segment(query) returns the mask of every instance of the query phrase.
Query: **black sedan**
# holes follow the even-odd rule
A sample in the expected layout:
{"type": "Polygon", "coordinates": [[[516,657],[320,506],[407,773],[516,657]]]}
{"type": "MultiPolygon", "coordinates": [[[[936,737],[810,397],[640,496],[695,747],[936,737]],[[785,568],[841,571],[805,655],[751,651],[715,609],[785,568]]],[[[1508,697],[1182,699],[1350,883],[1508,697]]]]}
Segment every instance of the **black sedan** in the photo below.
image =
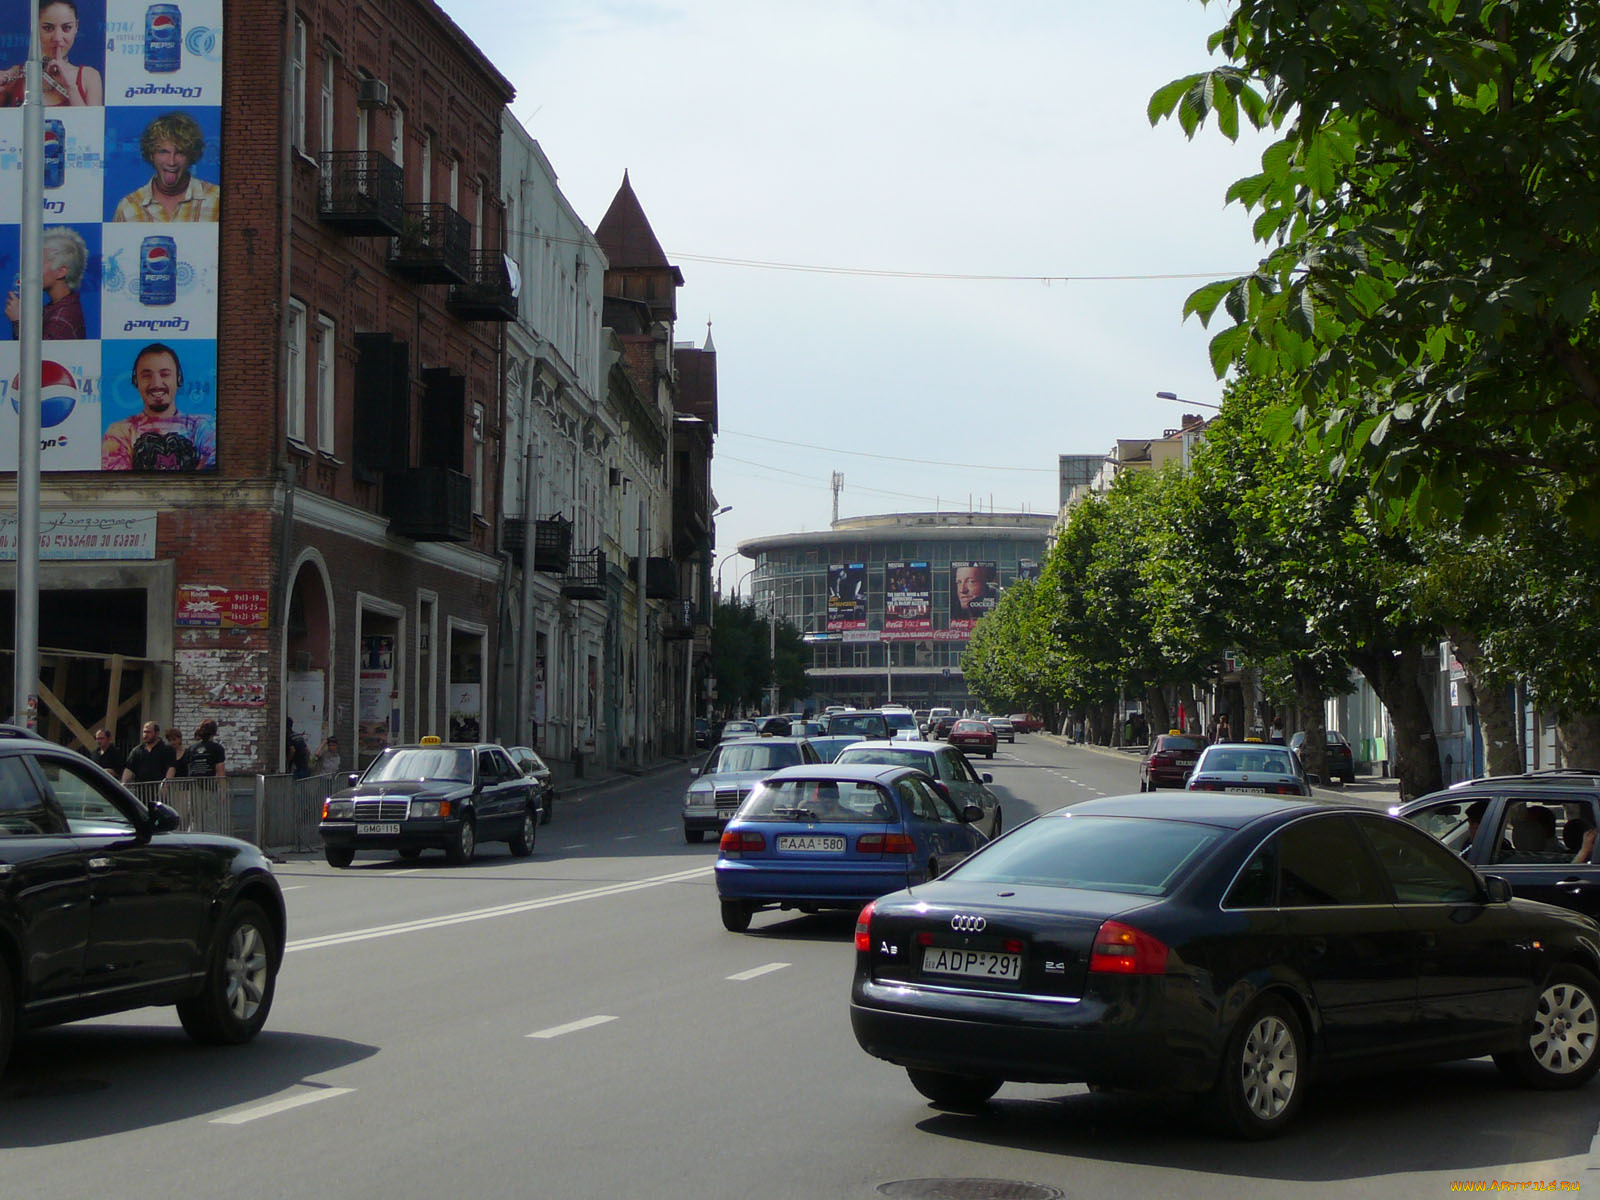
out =
{"type": "Polygon", "coordinates": [[[0,741],[0,1066],[3,1070],[14,1034],[28,1029],[154,1005],[175,1005],[183,1027],[197,1042],[241,1043],[253,1038],[267,1020],[285,947],[285,910],[281,890],[265,857],[254,846],[220,835],[178,833],[178,813],[162,803],[144,804],[83,756],[52,743],[5,733],[0,741]]]}
{"type": "Polygon", "coordinates": [[[1600,926],[1579,914],[1513,898],[1505,881],[1482,876],[1408,822],[1357,807],[1258,796],[1188,793],[1177,798],[1118,797],[1084,803],[1019,826],[937,880],[878,899],[858,917],[851,1017],[857,1041],[871,1054],[905,1067],[921,1094],[948,1107],[982,1105],[1005,1081],[1084,1082],[1101,1087],[1202,1094],[1229,1131],[1248,1138],[1275,1135],[1292,1120],[1317,1070],[1492,1056],[1499,1069],[1532,1088],[1557,1089],[1585,1084],[1600,1064],[1600,926]]]}
{"type": "Polygon", "coordinates": [[[541,808],[534,781],[514,764],[504,748],[494,744],[444,743],[435,736],[413,746],[388,747],[360,776],[351,775],[351,786],[324,801],[320,829],[328,864],[340,868],[349,867],[359,849],[395,850],[404,858],[417,858],[425,848],[441,849],[453,865],[471,861],[480,842],[506,840],[514,857],[526,857],[533,852],[541,808]]]}

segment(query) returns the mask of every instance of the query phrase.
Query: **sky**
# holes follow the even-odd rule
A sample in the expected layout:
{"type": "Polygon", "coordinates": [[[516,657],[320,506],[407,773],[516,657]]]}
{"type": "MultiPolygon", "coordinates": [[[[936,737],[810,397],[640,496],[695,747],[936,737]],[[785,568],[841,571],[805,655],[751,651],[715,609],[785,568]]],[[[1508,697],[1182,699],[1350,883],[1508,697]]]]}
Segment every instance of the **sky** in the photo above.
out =
{"type": "Polygon", "coordinates": [[[828,529],[833,514],[832,473],[843,473],[840,517],[932,509],[1056,512],[1058,454],[1106,453],[1119,437],[1154,437],[1220,398],[1199,319],[1181,320],[1184,298],[1203,283],[1249,270],[1261,258],[1244,208],[1224,203],[1229,184],[1256,171],[1267,139],[1246,131],[1234,145],[1209,126],[1189,142],[1174,122],[1149,125],[1148,98],[1165,82],[1215,64],[1205,46],[1224,9],[1198,0],[1001,0],[990,6],[963,0],[544,0],[536,5],[440,0],[518,91],[511,109],[552,161],[563,193],[592,230],[627,174],[660,244],[686,278],[678,297],[677,341],[703,345],[709,321],[718,357],[719,427],[711,474],[717,503],[718,582],[730,592],[752,564],[736,553],[746,538],[828,529]],[[1156,399],[1158,391],[1174,392],[1192,405],[1156,399]]]}

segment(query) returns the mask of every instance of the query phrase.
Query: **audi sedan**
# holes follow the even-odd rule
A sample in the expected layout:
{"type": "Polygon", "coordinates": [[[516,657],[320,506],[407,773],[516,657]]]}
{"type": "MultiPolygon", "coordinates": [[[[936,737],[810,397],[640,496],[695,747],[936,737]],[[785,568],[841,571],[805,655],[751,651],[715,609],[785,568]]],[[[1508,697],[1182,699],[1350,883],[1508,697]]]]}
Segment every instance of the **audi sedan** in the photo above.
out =
{"type": "Polygon", "coordinates": [[[324,801],[320,829],[327,863],[337,868],[349,867],[360,850],[387,850],[413,860],[426,848],[442,849],[451,864],[471,862],[481,841],[506,841],[514,857],[532,855],[542,808],[534,778],[524,775],[503,747],[494,744],[446,743],[437,737],[424,737],[418,745],[386,748],[361,776],[351,776],[352,785],[324,801]]]}
{"type": "Polygon", "coordinates": [[[285,947],[286,916],[282,892],[264,855],[254,846],[222,835],[178,832],[179,814],[161,802],[144,803],[79,753],[20,731],[0,728],[0,1071],[6,1062],[14,1035],[34,1028],[153,1006],[174,1005],[185,1032],[201,1043],[236,1044],[253,1039],[267,1020],[285,947]]]}
{"type": "Polygon", "coordinates": [[[787,768],[766,778],[754,789],[722,835],[715,876],[723,924],[732,933],[747,930],[753,913],[764,908],[797,909],[808,912],[838,908],[857,909],[863,901],[939,875],[988,841],[975,825],[985,817],[979,805],[955,806],[945,789],[920,770],[904,766],[832,764],[787,768]]]}
{"type": "Polygon", "coordinates": [[[1552,1091],[1586,1084],[1600,1064],[1600,926],[1580,914],[1514,898],[1504,879],[1484,877],[1411,823],[1364,808],[1261,796],[1191,793],[1107,798],[1056,811],[1015,829],[945,874],[868,903],[857,920],[850,1020],[858,1043],[870,1054],[906,1069],[913,1087],[939,1106],[981,1106],[1007,1082],[1085,1082],[1101,1088],[1196,1094],[1229,1132],[1249,1139],[1276,1135],[1293,1121],[1310,1082],[1323,1067],[1388,1069],[1395,1063],[1491,1057],[1503,1074],[1528,1087],[1552,1091]]]}

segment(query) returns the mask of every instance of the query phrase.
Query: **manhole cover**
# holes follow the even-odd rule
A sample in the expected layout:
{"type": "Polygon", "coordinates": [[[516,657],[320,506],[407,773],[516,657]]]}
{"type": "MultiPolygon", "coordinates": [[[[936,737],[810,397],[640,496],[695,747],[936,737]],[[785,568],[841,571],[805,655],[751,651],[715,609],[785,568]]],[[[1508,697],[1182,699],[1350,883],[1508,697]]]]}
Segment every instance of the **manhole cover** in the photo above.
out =
{"type": "Polygon", "coordinates": [[[896,1181],[883,1184],[876,1189],[880,1194],[912,1200],[1060,1200],[1065,1194],[1057,1188],[1023,1181],[977,1178],[928,1178],[896,1181]]]}

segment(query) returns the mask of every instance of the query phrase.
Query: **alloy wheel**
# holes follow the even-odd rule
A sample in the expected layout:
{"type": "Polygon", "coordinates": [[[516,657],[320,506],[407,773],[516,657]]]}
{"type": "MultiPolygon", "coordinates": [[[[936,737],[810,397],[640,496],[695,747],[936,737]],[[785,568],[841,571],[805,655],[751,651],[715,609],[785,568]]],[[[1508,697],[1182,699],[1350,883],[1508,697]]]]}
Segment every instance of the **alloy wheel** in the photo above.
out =
{"type": "Polygon", "coordinates": [[[1298,1058],[1295,1039],[1285,1022],[1275,1013],[1266,1013],[1255,1023],[1245,1041],[1240,1066],[1243,1077],[1243,1098],[1250,1112],[1263,1122],[1273,1120],[1283,1112],[1293,1097],[1298,1078],[1298,1058]]]}

